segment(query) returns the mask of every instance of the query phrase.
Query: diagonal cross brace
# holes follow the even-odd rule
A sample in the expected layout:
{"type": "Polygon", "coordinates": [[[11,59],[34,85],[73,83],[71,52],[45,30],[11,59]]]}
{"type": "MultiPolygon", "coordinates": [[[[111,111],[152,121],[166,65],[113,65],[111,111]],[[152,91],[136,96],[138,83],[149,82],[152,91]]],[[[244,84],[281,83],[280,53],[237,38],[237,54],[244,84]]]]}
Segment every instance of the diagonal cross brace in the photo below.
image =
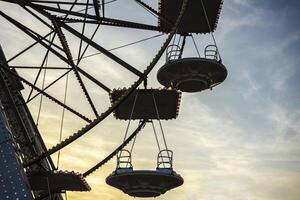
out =
{"type": "Polygon", "coordinates": [[[98,44],[86,37],[87,36],[82,35],[77,31],[65,23],[59,22],[61,26],[79,38],[80,38],[91,46],[98,50],[102,53],[107,56],[133,73],[139,77],[143,75],[141,72],[115,55],[104,48],[98,44]]]}
{"type": "MultiPolygon", "coordinates": [[[[0,10],[0,15],[2,16],[17,27],[36,41],[34,44],[38,43],[45,47],[45,48],[50,50],[51,52],[63,61],[69,65],[71,65],[67,58],[66,58],[57,51],[54,49],[49,47],[49,45],[44,42],[43,43],[43,39],[50,34],[46,34],[48,35],[42,37],[33,31],[23,26],[23,25],[11,18],[1,11],[0,10]]],[[[102,83],[83,70],[77,66],[78,71],[81,73],[90,80],[103,89],[108,92],[110,91],[110,89],[102,83]]],[[[33,46],[32,44],[30,47],[33,46]]],[[[10,60],[12,60],[11,58],[10,60]]]]}

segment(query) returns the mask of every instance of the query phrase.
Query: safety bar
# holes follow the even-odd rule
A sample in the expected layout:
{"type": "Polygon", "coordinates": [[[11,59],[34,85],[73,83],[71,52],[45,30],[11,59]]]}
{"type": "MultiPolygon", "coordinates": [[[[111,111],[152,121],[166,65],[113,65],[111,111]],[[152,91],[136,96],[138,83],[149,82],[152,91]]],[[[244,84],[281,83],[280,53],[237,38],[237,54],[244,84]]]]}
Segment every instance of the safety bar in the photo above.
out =
{"type": "Polygon", "coordinates": [[[125,149],[122,149],[117,156],[117,169],[132,168],[132,165],[131,152],[125,149]]]}
{"type": "Polygon", "coordinates": [[[207,45],[205,48],[204,52],[206,60],[207,59],[217,60],[218,62],[219,58],[218,50],[216,46],[217,45],[207,45]]]}
{"type": "Polygon", "coordinates": [[[167,149],[163,149],[165,150],[161,150],[158,154],[157,159],[157,168],[160,169],[166,168],[168,169],[172,169],[173,165],[172,166],[173,158],[173,151],[167,149]]]}
{"type": "Polygon", "coordinates": [[[172,60],[175,60],[181,58],[181,50],[180,46],[173,44],[171,46],[170,44],[167,48],[166,53],[166,62],[168,62],[172,60]]]}

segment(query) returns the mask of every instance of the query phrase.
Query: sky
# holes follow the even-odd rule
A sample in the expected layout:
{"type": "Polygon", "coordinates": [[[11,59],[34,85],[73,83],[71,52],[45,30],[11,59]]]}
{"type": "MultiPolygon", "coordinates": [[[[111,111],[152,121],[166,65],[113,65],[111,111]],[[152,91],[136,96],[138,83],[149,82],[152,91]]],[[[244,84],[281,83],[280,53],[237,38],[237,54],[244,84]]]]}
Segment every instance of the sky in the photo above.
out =
{"type": "MultiPolygon", "coordinates": [[[[298,88],[300,72],[299,66],[300,30],[299,14],[300,2],[295,0],[286,1],[280,0],[225,0],[215,35],[223,63],[228,71],[228,77],[223,83],[212,90],[189,94],[183,93],[178,119],[162,122],[169,148],[174,151],[174,170],[186,180],[182,186],[168,192],[157,199],[192,200],[196,199],[211,200],[298,200],[300,195],[300,93],[298,88]]],[[[127,122],[114,119],[111,115],[84,136],[61,151],[59,168],[83,173],[115,149],[123,139],[127,122]]],[[[101,54],[81,61],[82,67],[111,88],[128,87],[138,78],[101,54]]],[[[107,185],[104,180],[115,168],[115,158],[88,177],[87,181],[92,187],[92,192],[68,192],[68,199],[79,200],[101,199],[106,200],[118,199],[129,200],[133,198],[107,185]]],[[[157,149],[152,129],[148,124],[138,136],[133,153],[133,164],[135,169],[155,169],[157,149]]],[[[59,140],[59,134],[62,109],[44,97],[38,127],[48,147],[55,145],[59,140]]],[[[142,71],[155,55],[165,39],[165,35],[152,40],[115,51],[117,55],[142,71]]],[[[94,40],[108,49],[158,34],[153,32],[107,27],[101,27],[94,40]]],[[[0,43],[8,59],[33,41],[0,17],[0,43]]],[[[131,0],[119,0],[107,6],[107,16],[130,19],[145,23],[156,24],[155,19],[131,0]]],[[[70,73],[67,100],[67,104],[88,116],[93,117],[74,75],[70,73]]],[[[48,30],[18,7],[0,1],[0,9],[40,33],[45,34],[48,30]]],[[[105,111],[109,105],[108,94],[84,78],[84,80],[99,112],[105,111]]],[[[40,65],[45,51],[41,46],[38,46],[9,64],[13,65],[40,65]]],[[[85,122],[66,111],[63,132],[64,139],[84,126],[85,122]]],[[[164,55],[149,76],[149,87],[161,87],[156,79],[156,72],[164,63],[164,55]]],[[[202,54],[205,45],[213,43],[209,35],[195,35],[195,40],[202,54]]],[[[63,101],[65,78],[48,92],[63,101]]],[[[192,57],[197,54],[191,40],[188,40],[183,57],[192,57]]],[[[34,118],[37,119],[38,107],[40,99],[38,98],[28,104],[34,118]]],[[[35,70],[19,70],[18,73],[27,79],[33,81],[36,74],[35,70]]],[[[71,50],[75,54],[79,42],[66,32],[71,50]]],[[[60,75],[61,71],[46,72],[46,84],[60,75]]],[[[50,55],[48,66],[66,66],[61,61],[50,55]]],[[[87,34],[90,35],[95,26],[87,26],[87,34]]],[[[29,87],[23,91],[24,98],[28,97],[29,87]]],[[[89,48],[87,54],[97,53],[95,49],[89,48]]],[[[130,127],[131,132],[136,127],[137,122],[133,122],[130,127]]],[[[157,7],[155,0],[148,1],[153,7],[157,7]]],[[[38,80],[38,87],[42,86],[42,79],[38,80]]],[[[51,156],[56,163],[57,154],[51,156]]]]}

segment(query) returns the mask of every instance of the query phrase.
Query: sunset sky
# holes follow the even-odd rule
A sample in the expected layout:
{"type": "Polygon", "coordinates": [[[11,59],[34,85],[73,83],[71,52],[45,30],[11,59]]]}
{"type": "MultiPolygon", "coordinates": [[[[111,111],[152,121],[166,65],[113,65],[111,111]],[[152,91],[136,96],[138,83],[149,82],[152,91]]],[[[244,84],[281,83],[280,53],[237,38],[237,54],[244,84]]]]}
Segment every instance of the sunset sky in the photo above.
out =
{"type": "MultiPolygon", "coordinates": [[[[155,199],[190,200],[300,200],[300,94],[299,90],[300,70],[300,25],[299,16],[300,2],[295,0],[225,0],[215,35],[223,62],[228,71],[228,77],[223,83],[212,90],[189,94],[183,93],[178,119],[162,122],[168,145],[174,152],[174,170],[181,175],[186,182],[181,186],[155,199]]],[[[128,121],[117,120],[111,115],[87,134],[61,151],[61,155],[59,168],[63,170],[74,170],[82,173],[104,158],[122,142],[128,121]]],[[[103,55],[97,55],[83,60],[80,66],[105,84],[110,88],[129,87],[137,77],[103,55]]],[[[115,199],[128,200],[133,198],[107,185],[104,180],[115,168],[116,163],[114,159],[88,177],[87,181],[92,188],[92,192],[68,192],[68,200],[111,200],[115,199]]],[[[150,63],[165,39],[165,35],[151,40],[124,48],[113,52],[141,71],[150,63]]],[[[149,124],[142,130],[137,139],[133,153],[133,164],[135,169],[155,169],[156,163],[157,149],[153,132],[149,124]]],[[[94,40],[109,49],[159,34],[155,32],[101,26],[94,40]]],[[[58,143],[62,108],[44,98],[38,127],[48,148],[58,143]]],[[[8,59],[34,41],[0,16],[0,43],[8,59]]],[[[107,16],[123,19],[129,19],[145,23],[156,24],[156,19],[131,0],[119,0],[107,5],[107,16]]],[[[67,104],[89,117],[94,117],[72,72],[69,76],[67,104]]],[[[0,10],[18,20],[43,35],[47,33],[48,29],[29,15],[20,7],[0,1],[0,10]]],[[[9,64],[11,65],[28,65],[37,66],[41,64],[45,50],[42,46],[37,46],[9,64]]],[[[84,81],[99,112],[104,112],[110,104],[107,93],[84,78],[84,81]]],[[[66,111],[63,138],[66,138],[84,126],[86,122],[66,111]]],[[[212,44],[212,40],[209,34],[203,35],[199,34],[194,36],[202,56],[205,45],[212,44]]],[[[156,72],[165,62],[164,54],[149,77],[149,87],[155,88],[161,87],[156,78],[156,72]]],[[[66,79],[62,79],[48,93],[63,101],[65,83],[66,79]]],[[[192,40],[188,39],[183,57],[192,57],[197,55],[192,40]]],[[[64,30],[75,59],[79,42],[64,30]]],[[[33,82],[38,70],[18,70],[19,74],[33,82]]],[[[28,104],[35,120],[37,116],[40,97],[28,104]]],[[[62,71],[48,71],[46,75],[46,85],[64,72],[62,71]]],[[[50,54],[48,66],[67,66],[50,54]]],[[[88,25],[86,35],[91,35],[94,26],[88,25]]],[[[149,0],[149,4],[157,9],[157,0],[149,0]]],[[[85,55],[97,53],[96,49],[90,48],[85,55]]],[[[25,100],[30,90],[26,86],[23,93],[25,100]]],[[[130,127],[131,132],[137,125],[136,121],[130,127]]],[[[42,78],[36,84],[41,88],[42,78]]],[[[57,153],[52,158],[56,164],[57,153]]]]}

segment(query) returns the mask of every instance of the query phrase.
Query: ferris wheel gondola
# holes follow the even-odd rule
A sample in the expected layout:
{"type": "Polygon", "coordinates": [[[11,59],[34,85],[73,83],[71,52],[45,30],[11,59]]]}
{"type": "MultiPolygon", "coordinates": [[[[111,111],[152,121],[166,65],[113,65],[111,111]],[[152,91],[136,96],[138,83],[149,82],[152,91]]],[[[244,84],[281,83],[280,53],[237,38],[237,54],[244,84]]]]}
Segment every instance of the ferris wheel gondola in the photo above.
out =
{"type": "Polygon", "coordinates": [[[172,150],[162,150],[158,153],[157,164],[156,170],[134,170],[131,161],[131,154],[129,150],[123,149],[117,159],[117,167],[115,171],[110,175],[106,179],[106,183],[112,186],[121,190],[125,193],[131,196],[136,197],[156,197],[161,195],[170,190],[180,186],[184,181],[182,177],[174,171],[172,166],[173,154],[172,150]]]}
{"type": "MultiPolygon", "coordinates": [[[[136,135],[134,139],[130,150],[123,149],[118,153],[116,170],[106,178],[106,183],[111,186],[117,188],[127,194],[134,197],[156,197],[163,194],[168,191],[182,185],[184,181],[182,177],[173,170],[173,151],[169,150],[167,144],[161,121],[162,120],[176,119],[179,110],[180,96],[181,93],[173,89],[149,89],[145,88],[136,90],[116,109],[114,114],[117,119],[123,119],[128,120],[128,123],[124,138],[124,142],[127,136],[131,120],[142,120],[148,124],[151,123],[159,152],[157,158],[157,165],[156,170],[134,170],[133,167],[131,154],[136,140],[136,135]],[[152,120],[158,120],[163,140],[164,149],[161,149],[156,129],[152,120]]],[[[110,96],[112,103],[127,90],[125,89],[120,89],[116,90],[113,90],[110,96]]],[[[144,87],[148,87],[146,83],[144,87]]]]}
{"type": "Polygon", "coordinates": [[[181,50],[177,45],[175,49],[173,46],[169,46],[170,51],[167,52],[166,64],[160,68],[157,74],[157,78],[160,83],[166,87],[175,88],[183,92],[198,92],[207,89],[212,88],[219,84],[225,80],[227,76],[227,72],[226,68],[222,63],[219,57],[214,45],[210,45],[205,48],[205,58],[191,57],[181,58],[181,50]]]}
{"type": "MultiPolygon", "coordinates": [[[[216,42],[213,32],[216,29],[219,17],[220,11],[222,7],[223,1],[221,0],[210,1],[206,0],[196,1],[198,0],[192,0],[187,7],[186,13],[184,15],[181,24],[178,29],[179,39],[175,40],[174,38],[173,43],[167,48],[165,64],[157,71],[157,78],[160,83],[166,87],[178,89],[183,92],[198,92],[207,89],[211,89],[225,80],[227,76],[227,68],[222,64],[222,60],[216,42]],[[205,56],[201,57],[193,36],[193,33],[200,34],[210,33],[214,44],[205,46],[204,55],[205,56]],[[198,54],[198,57],[183,57],[184,49],[187,36],[192,39],[198,54]]],[[[176,4],[172,1],[166,0],[161,0],[161,14],[167,18],[171,19],[178,11],[178,7],[182,1],[178,0],[176,4]]],[[[161,22],[162,27],[166,26],[165,22],[161,22]]]]}

